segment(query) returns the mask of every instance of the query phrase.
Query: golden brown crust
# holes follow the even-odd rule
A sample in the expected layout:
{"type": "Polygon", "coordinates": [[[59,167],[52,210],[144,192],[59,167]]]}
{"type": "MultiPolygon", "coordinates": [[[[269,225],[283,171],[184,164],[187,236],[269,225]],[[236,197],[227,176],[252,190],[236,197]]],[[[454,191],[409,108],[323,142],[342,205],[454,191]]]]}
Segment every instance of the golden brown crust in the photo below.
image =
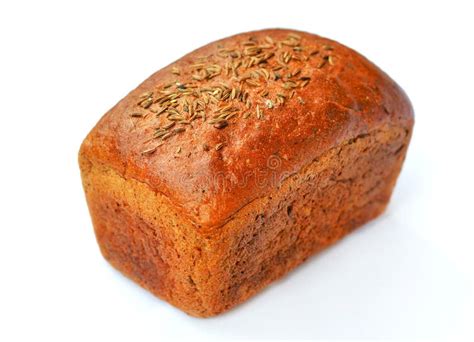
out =
{"type": "Polygon", "coordinates": [[[119,270],[153,293],[192,315],[203,317],[219,314],[244,301],[265,286],[285,274],[315,253],[340,239],[350,231],[380,214],[387,205],[405,156],[412,132],[413,112],[409,101],[401,89],[385,74],[359,54],[333,41],[307,33],[284,30],[265,30],[237,35],[202,47],[154,74],[107,113],[82,143],[79,160],[84,187],[98,242],[105,258],[119,270]],[[255,43],[263,41],[270,45],[259,58],[269,59],[258,71],[249,64],[255,56],[255,43]],[[239,57],[250,46],[241,71],[223,72],[222,64],[239,57]],[[206,111],[193,106],[199,99],[206,102],[206,111]],[[245,82],[245,73],[257,72],[249,82],[245,82]],[[188,91],[193,83],[195,78],[200,91],[188,91]],[[277,102],[276,97],[283,89],[285,102],[277,102]],[[205,67],[193,65],[206,55],[205,67]],[[236,47],[240,48],[231,57],[226,56],[236,47]],[[172,128],[163,128],[178,117],[172,128]],[[268,51],[274,51],[275,57],[269,57],[268,51]]]}
{"type": "MultiPolygon", "coordinates": [[[[413,124],[413,111],[405,94],[388,76],[363,57],[352,50],[336,42],[307,33],[285,30],[272,29],[241,34],[204,46],[154,74],[107,113],[87,137],[81,148],[81,155],[89,160],[110,166],[125,178],[135,179],[149,185],[151,189],[166,196],[177,210],[203,232],[210,231],[222,226],[240,209],[257,198],[275,190],[281,180],[296,172],[319,156],[345,141],[389,125],[405,128],[409,133],[413,124]],[[176,79],[173,68],[184,69],[199,57],[218,54],[219,46],[234,45],[254,37],[258,40],[264,40],[267,35],[276,41],[287,39],[288,33],[300,35],[303,45],[309,49],[319,49],[324,45],[332,45],[333,65],[318,69],[319,59],[309,60],[312,81],[296,93],[304,101],[289,101],[283,106],[266,110],[263,119],[239,119],[231,122],[228,127],[221,129],[197,121],[191,123],[192,128],[174,136],[152,154],[141,155],[156,124],[151,121],[140,121],[130,117],[143,93],[176,79]],[[221,142],[225,143],[225,148],[204,150],[203,143],[212,147],[221,142]],[[178,146],[182,150],[177,154],[178,146]]],[[[259,95],[249,87],[249,96],[256,103],[259,95]]],[[[229,76],[219,75],[213,81],[228,81],[229,76]]],[[[275,85],[269,84],[268,88],[272,92],[275,85]]]]}

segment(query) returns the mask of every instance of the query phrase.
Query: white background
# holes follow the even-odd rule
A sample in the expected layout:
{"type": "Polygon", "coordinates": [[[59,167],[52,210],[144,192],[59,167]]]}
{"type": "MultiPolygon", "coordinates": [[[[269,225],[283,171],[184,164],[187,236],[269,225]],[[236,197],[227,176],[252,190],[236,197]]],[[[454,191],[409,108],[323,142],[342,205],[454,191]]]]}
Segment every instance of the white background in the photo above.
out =
{"type": "Polygon", "coordinates": [[[473,191],[474,87],[473,12],[468,2],[324,1],[159,1],[120,2],[76,1],[1,1],[0,12],[0,341],[44,341],[165,341],[174,337],[223,341],[230,338],[418,338],[474,338],[474,256],[473,191]],[[231,34],[266,27],[297,28],[330,37],[356,49],[387,71],[408,92],[416,112],[416,125],[408,157],[387,213],[313,259],[229,314],[207,320],[191,318],[146,292],[116,272],[103,260],[97,248],[80,181],[77,154],[80,143],[102,114],[153,72],[205,43],[231,34]]]}

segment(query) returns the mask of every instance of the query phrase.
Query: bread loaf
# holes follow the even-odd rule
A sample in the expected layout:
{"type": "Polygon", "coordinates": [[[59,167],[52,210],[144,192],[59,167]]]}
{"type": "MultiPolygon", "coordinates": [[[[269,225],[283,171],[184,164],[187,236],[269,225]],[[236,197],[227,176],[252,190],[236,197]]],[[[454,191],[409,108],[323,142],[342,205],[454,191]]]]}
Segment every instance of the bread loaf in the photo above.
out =
{"type": "Polygon", "coordinates": [[[206,317],[221,313],[244,301],[322,249],[332,244],[357,227],[381,214],[388,203],[408,147],[414,121],[410,102],[401,88],[382,71],[358,53],[336,42],[313,34],[283,29],[269,29],[236,35],[201,47],[152,75],[105,114],[82,143],[79,156],[83,184],[98,243],[105,258],[120,271],[159,297],[194,316],[206,317]]]}

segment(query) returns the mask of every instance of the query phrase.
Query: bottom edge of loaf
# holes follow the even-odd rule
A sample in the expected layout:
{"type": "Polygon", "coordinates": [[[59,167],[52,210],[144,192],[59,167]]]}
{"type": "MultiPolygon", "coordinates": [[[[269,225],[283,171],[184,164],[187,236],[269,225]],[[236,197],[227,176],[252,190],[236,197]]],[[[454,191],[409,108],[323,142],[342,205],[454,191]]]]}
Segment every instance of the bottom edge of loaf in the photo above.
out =
{"type": "MultiPolygon", "coordinates": [[[[274,269],[271,276],[264,277],[260,274],[259,278],[264,278],[265,280],[258,282],[252,281],[252,286],[248,286],[244,292],[240,294],[238,300],[222,306],[215,310],[204,310],[199,306],[191,304],[184,306],[181,300],[175,301],[170,290],[154,285],[150,285],[149,279],[144,279],[144,271],[135,272],[134,267],[124,266],[130,264],[122,261],[114,255],[110,255],[110,251],[106,248],[102,248],[103,244],[99,244],[102,256],[113,268],[127,278],[133,281],[160,299],[191,316],[198,318],[211,318],[225,313],[242,304],[269,286],[279,281],[289,274],[299,266],[317,255],[321,252],[342,241],[344,237],[350,233],[348,230],[344,235],[333,241],[329,242],[322,246],[312,244],[309,250],[306,248],[304,253],[296,253],[296,247],[291,247],[275,257],[275,262],[283,265],[274,269]]],[[[364,219],[357,222],[351,231],[359,228],[363,228],[364,224],[380,216],[384,211],[388,203],[372,203],[366,208],[362,208],[362,211],[370,212],[370,216],[365,216],[364,219]]]]}

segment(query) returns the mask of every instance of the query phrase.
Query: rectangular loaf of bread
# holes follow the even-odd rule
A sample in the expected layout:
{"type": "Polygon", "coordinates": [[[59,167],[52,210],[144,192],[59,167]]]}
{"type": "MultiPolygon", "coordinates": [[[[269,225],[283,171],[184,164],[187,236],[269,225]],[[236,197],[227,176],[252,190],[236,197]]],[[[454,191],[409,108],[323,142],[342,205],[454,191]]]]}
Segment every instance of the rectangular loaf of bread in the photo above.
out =
{"type": "Polygon", "coordinates": [[[219,314],[242,302],[322,249],[334,243],[352,230],[382,213],[388,202],[405,157],[413,126],[413,110],[407,97],[397,84],[378,68],[358,53],[334,41],[308,33],[278,29],[270,29],[236,35],[210,44],[198,49],[152,75],[104,115],[82,143],[79,156],[83,184],[98,243],[105,258],[117,269],[159,297],[192,315],[203,317],[219,314]]]}

